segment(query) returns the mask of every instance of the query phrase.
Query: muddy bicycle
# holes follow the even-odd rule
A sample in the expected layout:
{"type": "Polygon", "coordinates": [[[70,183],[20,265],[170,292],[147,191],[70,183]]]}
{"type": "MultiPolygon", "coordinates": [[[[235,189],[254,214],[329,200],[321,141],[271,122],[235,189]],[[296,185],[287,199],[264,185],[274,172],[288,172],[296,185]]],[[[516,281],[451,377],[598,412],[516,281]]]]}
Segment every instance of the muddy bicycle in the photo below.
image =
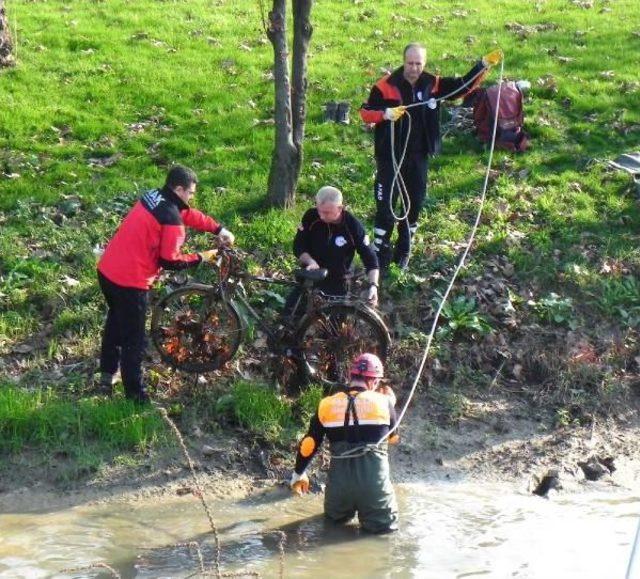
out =
{"type": "Polygon", "coordinates": [[[151,340],[165,363],[179,370],[195,373],[205,373],[219,369],[235,356],[247,332],[247,318],[265,334],[271,350],[295,362],[307,380],[330,387],[347,382],[350,362],[360,352],[373,352],[385,361],[391,344],[389,331],[378,313],[361,300],[347,296],[336,299],[330,299],[313,286],[327,276],[327,270],[296,270],[294,280],[253,275],[244,269],[238,251],[227,248],[219,248],[216,262],[212,265],[217,271],[217,282],[212,284],[190,283],[167,294],[152,308],[151,325],[151,340]],[[299,288],[299,297],[293,307],[275,323],[270,323],[250,303],[250,295],[245,287],[248,282],[299,288]]]}

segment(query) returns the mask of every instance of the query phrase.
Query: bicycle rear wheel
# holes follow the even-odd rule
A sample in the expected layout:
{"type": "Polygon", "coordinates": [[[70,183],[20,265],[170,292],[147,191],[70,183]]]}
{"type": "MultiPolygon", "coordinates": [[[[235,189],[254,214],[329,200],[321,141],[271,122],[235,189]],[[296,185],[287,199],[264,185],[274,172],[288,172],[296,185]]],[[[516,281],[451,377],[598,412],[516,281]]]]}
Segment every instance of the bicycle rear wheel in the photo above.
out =
{"type": "Polygon", "coordinates": [[[349,379],[350,364],[357,355],[368,352],[378,355],[383,362],[386,358],[391,344],[389,333],[383,321],[375,312],[353,304],[328,304],[304,318],[296,335],[296,342],[301,351],[303,369],[310,381],[317,382],[330,387],[346,384],[349,379]]]}
{"type": "Polygon", "coordinates": [[[239,314],[233,305],[220,299],[212,288],[191,286],[181,288],[167,295],[152,309],[151,328],[152,342],[165,363],[179,370],[195,373],[209,372],[220,368],[236,354],[242,339],[242,326],[239,314]]]}

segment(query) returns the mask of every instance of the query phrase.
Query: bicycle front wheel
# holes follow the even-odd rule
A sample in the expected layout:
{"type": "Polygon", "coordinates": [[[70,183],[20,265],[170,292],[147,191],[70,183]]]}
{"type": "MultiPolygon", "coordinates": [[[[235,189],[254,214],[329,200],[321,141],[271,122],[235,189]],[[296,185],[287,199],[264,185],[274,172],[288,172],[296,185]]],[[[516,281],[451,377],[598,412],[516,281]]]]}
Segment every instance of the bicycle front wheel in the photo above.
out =
{"type": "Polygon", "coordinates": [[[213,288],[192,286],[180,288],[164,297],[152,310],[151,327],[151,339],[163,361],[174,368],[191,373],[202,373],[217,370],[233,357],[238,349],[242,338],[242,326],[239,314],[233,305],[220,299],[213,288]]]}
{"type": "Polygon", "coordinates": [[[389,333],[384,323],[375,312],[350,304],[329,304],[310,314],[302,322],[296,337],[296,341],[301,350],[303,368],[309,380],[328,386],[342,385],[348,383],[350,364],[357,355],[367,352],[376,354],[385,362],[391,343],[389,333]]]}

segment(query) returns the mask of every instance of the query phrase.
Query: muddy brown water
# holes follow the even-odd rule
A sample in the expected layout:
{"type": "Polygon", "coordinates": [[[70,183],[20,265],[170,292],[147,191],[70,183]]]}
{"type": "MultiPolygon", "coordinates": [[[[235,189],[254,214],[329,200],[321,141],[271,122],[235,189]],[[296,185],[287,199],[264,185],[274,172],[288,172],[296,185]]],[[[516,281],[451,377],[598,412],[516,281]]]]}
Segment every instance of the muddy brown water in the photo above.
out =
{"type": "MultiPolygon", "coordinates": [[[[211,503],[222,544],[221,561],[223,571],[255,570],[265,577],[279,577],[280,562],[276,529],[286,532],[285,578],[470,578],[624,578],[640,513],[640,494],[629,491],[591,491],[546,499],[522,493],[507,485],[472,485],[468,483],[437,484],[397,486],[401,513],[400,532],[379,538],[360,534],[356,527],[336,528],[323,523],[321,495],[292,498],[285,488],[273,488],[243,501],[211,503]]],[[[194,553],[179,544],[198,540],[207,563],[212,562],[214,548],[208,522],[197,499],[189,497],[92,504],[48,512],[0,515],[0,578],[77,577],[106,577],[104,570],[60,574],[60,570],[99,561],[108,563],[126,578],[185,577],[199,568],[194,553]]]]}

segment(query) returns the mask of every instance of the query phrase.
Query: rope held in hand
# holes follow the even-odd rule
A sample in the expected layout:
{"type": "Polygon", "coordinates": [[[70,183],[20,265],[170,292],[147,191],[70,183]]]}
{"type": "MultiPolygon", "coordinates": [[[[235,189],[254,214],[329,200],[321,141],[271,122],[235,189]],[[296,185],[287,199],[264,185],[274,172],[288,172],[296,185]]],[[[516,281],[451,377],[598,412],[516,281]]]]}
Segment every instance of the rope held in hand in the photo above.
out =
{"type": "MultiPolygon", "coordinates": [[[[376,444],[353,448],[339,455],[333,455],[331,459],[352,458],[364,455],[372,447],[378,446],[388,439],[399,427],[414,396],[425,366],[431,347],[437,326],[442,310],[469,253],[477,232],[484,207],[495,146],[498,115],[494,115],[491,143],[480,202],[473,227],[467,241],[465,249],[456,267],[446,290],[443,295],[433,320],[431,328],[419,367],[406,401],[399,415],[396,423],[376,444]]],[[[496,110],[500,103],[504,64],[502,60],[500,69],[496,110]]],[[[419,106],[425,104],[421,102],[409,106],[419,106]]]]}

